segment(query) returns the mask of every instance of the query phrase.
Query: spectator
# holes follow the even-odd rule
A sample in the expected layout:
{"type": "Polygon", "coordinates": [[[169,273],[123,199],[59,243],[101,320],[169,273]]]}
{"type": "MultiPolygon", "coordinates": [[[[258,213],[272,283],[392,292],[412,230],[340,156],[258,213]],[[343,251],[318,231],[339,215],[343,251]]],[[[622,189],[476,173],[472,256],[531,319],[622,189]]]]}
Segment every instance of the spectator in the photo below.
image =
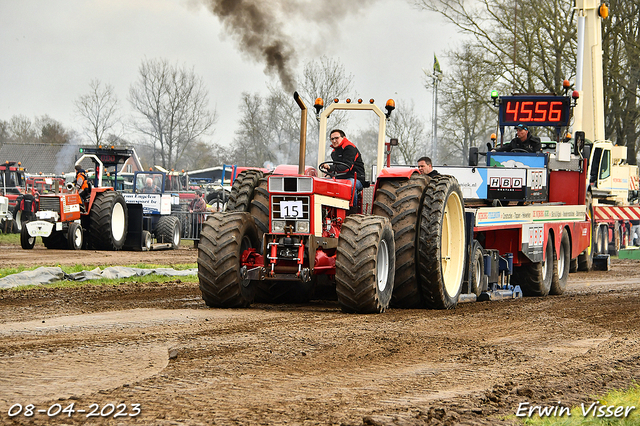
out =
{"type": "Polygon", "coordinates": [[[198,188],[196,191],[196,197],[190,202],[189,207],[189,211],[191,214],[192,218],[191,222],[192,226],[192,235],[195,240],[194,241],[195,246],[197,247],[197,243],[204,220],[204,213],[207,209],[206,205],[206,201],[204,200],[202,191],[198,188]]]}

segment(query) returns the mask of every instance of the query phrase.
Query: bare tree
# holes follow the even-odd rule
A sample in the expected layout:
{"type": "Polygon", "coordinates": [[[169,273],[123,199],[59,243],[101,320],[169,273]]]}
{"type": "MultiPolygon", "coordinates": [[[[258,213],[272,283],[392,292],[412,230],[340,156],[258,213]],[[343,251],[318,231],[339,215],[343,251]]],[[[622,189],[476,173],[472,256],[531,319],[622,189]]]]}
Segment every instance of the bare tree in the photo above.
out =
{"type": "Polygon", "coordinates": [[[37,141],[38,137],[38,133],[36,129],[29,118],[23,115],[14,115],[10,120],[9,125],[10,139],[17,143],[33,143],[37,141]]]}
{"type": "Polygon", "coordinates": [[[267,113],[265,112],[264,99],[258,94],[250,94],[245,92],[242,96],[242,103],[240,108],[242,116],[239,125],[234,141],[235,148],[234,155],[235,162],[244,166],[261,166],[266,162],[273,162],[276,158],[275,150],[270,145],[270,141],[267,123],[267,113]]]}
{"type": "Polygon", "coordinates": [[[480,0],[473,2],[462,0],[415,0],[417,5],[440,14],[448,21],[454,24],[462,33],[472,35],[477,45],[483,49],[489,62],[493,67],[492,73],[503,78],[512,88],[513,92],[561,92],[563,80],[572,78],[575,74],[575,61],[566,59],[574,58],[577,41],[573,4],[572,0],[539,0],[535,2],[528,2],[512,0],[480,0]]]}
{"type": "MultiPolygon", "coordinates": [[[[425,123],[415,111],[415,105],[413,101],[406,103],[399,100],[396,103],[397,107],[391,116],[386,128],[386,136],[390,138],[398,138],[399,143],[397,147],[393,148],[392,155],[392,159],[397,163],[409,165],[416,164],[418,158],[426,154],[423,150],[426,146],[425,142],[427,137],[425,127],[425,123]]],[[[377,145],[374,151],[377,152],[377,145]]]]}
{"type": "Polygon", "coordinates": [[[119,122],[118,111],[118,100],[114,92],[114,88],[108,84],[103,85],[99,80],[92,80],[90,83],[90,92],[79,97],[75,102],[76,113],[84,120],[83,130],[88,137],[97,146],[102,144],[107,133],[119,122]]]}
{"type": "Polygon", "coordinates": [[[132,106],[143,118],[134,125],[140,132],[150,138],[157,147],[163,168],[175,168],[190,144],[209,132],[217,121],[216,112],[208,110],[208,95],[201,77],[197,76],[193,70],[170,64],[166,59],[144,60],[139,70],[140,79],[129,88],[129,100],[132,106]]]}
{"type": "Polygon", "coordinates": [[[448,56],[453,67],[445,75],[440,92],[441,107],[438,122],[442,143],[438,144],[440,151],[438,157],[447,159],[446,164],[463,164],[468,157],[469,147],[479,146],[489,140],[488,135],[496,128],[497,111],[490,105],[490,93],[492,89],[501,89],[498,85],[500,78],[492,73],[492,67],[487,59],[484,51],[473,44],[469,43],[464,45],[459,50],[449,51],[448,56]]]}

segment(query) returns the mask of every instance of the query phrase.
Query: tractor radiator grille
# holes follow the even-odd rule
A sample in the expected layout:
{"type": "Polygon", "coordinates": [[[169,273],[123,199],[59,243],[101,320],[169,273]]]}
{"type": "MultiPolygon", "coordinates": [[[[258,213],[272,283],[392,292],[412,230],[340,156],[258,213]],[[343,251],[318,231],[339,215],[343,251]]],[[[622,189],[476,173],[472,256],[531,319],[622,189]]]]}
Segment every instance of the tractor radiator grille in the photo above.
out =
{"type": "Polygon", "coordinates": [[[40,197],[39,204],[39,210],[44,211],[52,211],[56,212],[60,215],[60,198],[56,197],[40,197]]]}
{"type": "Polygon", "coordinates": [[[308,221],[310,217],[309,198],[308,196],[294,196],[272,195],[272,219],[304,220],[308,221]]]}

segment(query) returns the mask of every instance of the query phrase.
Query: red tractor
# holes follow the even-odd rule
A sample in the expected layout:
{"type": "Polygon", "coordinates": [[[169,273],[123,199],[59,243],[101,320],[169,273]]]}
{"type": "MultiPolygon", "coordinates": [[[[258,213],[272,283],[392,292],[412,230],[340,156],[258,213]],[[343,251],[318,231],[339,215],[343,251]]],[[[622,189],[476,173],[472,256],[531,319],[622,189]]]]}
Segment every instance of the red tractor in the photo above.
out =
{"type": "MultiPolygon", "coordinates": [[[[67,185],[66,192],[59,187],[58,181],[54,182],[54,192],[49,194],[42,194],[39,198],[39,207],[35,214],[36,220],[25,222],[22,228],[20,238],[22,249],[32,249],[35,244],[36,237],[41,237],[45,247],[52,249],[62,249],[67,248],[76,250],[85,247],[90,247],[102,250],[118,250],[123,248],[127,237],[128,223],[128,210],[123,196],[110,187],[101,187],[101,175],[99,175],[99,183],[97,187],[92,187],[91,192],[84,209],[80,209],[83,202],[71,183],[67,185]]],[[[102,167],[100,160],[94,155],[85,154],[78,160],[77,165],[86,157],[92,158],[102,167]]]]}
{"type": "Polygon", "coordinates": [[[364,191],[373,191],[371,214],[360,196],[358,206],[352,206],[354,184],[340,176],[318,177],[314,168],[305,165],[306,106],[296,93],[294,97],[302,111],[299,166],[278,166],[269,174],[256,170],[248,170],[239,174],[233,185],[226,211],[213,214],[205,222],[198,247],[199,281],[204,300],[209,307],[245,307],[256,301],[306,301],[321,287],[333,287],[343,312],[380,313],[390,306],[410,308],[421,307],[450,308],[456,305],[461,289],[466,254],[463,198],[455,177],[445,176],[431,179],[411,167],[383,168],[383,160],[389,146],[385,141],[385,125],[394,107],[392,99],[387,103],[385,115],[373,102],[341,103],[337,100],[324,110],[322,99],[317,99],[314,106],[320,123],[318,171],[323,160],[327,135],[327,119],[334,110],[364,110],[374,112],[379,118],[377,169],[379,173],[364,191]]]}

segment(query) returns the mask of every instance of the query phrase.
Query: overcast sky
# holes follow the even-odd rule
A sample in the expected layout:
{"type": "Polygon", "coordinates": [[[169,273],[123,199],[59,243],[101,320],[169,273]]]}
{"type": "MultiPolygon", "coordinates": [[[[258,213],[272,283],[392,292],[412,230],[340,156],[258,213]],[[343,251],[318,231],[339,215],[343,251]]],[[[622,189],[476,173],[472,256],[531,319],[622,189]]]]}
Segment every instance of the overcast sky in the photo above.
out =
{"type": "MultiPolygon", "coordinates": [[[[219,119],[212,142],[230,144],[239,119],[239,105],[243,91],[267,94],[267,85],[273,78],[265,73],[265,66],[242,52],[237,41],[201,0],[0,0],[0,119],[7,120],[19,114],[32,118],[46,114],[68,127],[80,130],[80,119],[74,115],[74,100],[89,91],[89,82],[94,79],[113,85],[124,113],[133,114],[127,99],[129,86],[138,79],[138,68],[143,60],[161,58],[190,67],[203,78],[209,93],[211,109],[216,108],[219,119]]],[[[362,98],[374,98],[381,108],[388,98],[415,102],[418,113],[423,114],[430,129],[432,94],[424,87],[425,77],[422,69],[432,70],[434,53],[438,55],[443,71],[447,68],[444,52],[462,38],[437,15],[413,7],[410,0],[286,0],[309,6],[306,10],[317,15],[308,19],[296,15],[294,20],[281,16],[282,22],[274,22],[274,28],[280,28],[298,49],[298,66],[291,74],[298,75],[304,62],[326,55],[338,59],[354,77],[354,88],[362,98]],[[345,5],[350,10],[333,17],[337,4],[345,5]]],[[[259,0],[266,5],[276,1],[259,0]]],[[[305,100],[309,107],[313,100],[305,100]]]]}

